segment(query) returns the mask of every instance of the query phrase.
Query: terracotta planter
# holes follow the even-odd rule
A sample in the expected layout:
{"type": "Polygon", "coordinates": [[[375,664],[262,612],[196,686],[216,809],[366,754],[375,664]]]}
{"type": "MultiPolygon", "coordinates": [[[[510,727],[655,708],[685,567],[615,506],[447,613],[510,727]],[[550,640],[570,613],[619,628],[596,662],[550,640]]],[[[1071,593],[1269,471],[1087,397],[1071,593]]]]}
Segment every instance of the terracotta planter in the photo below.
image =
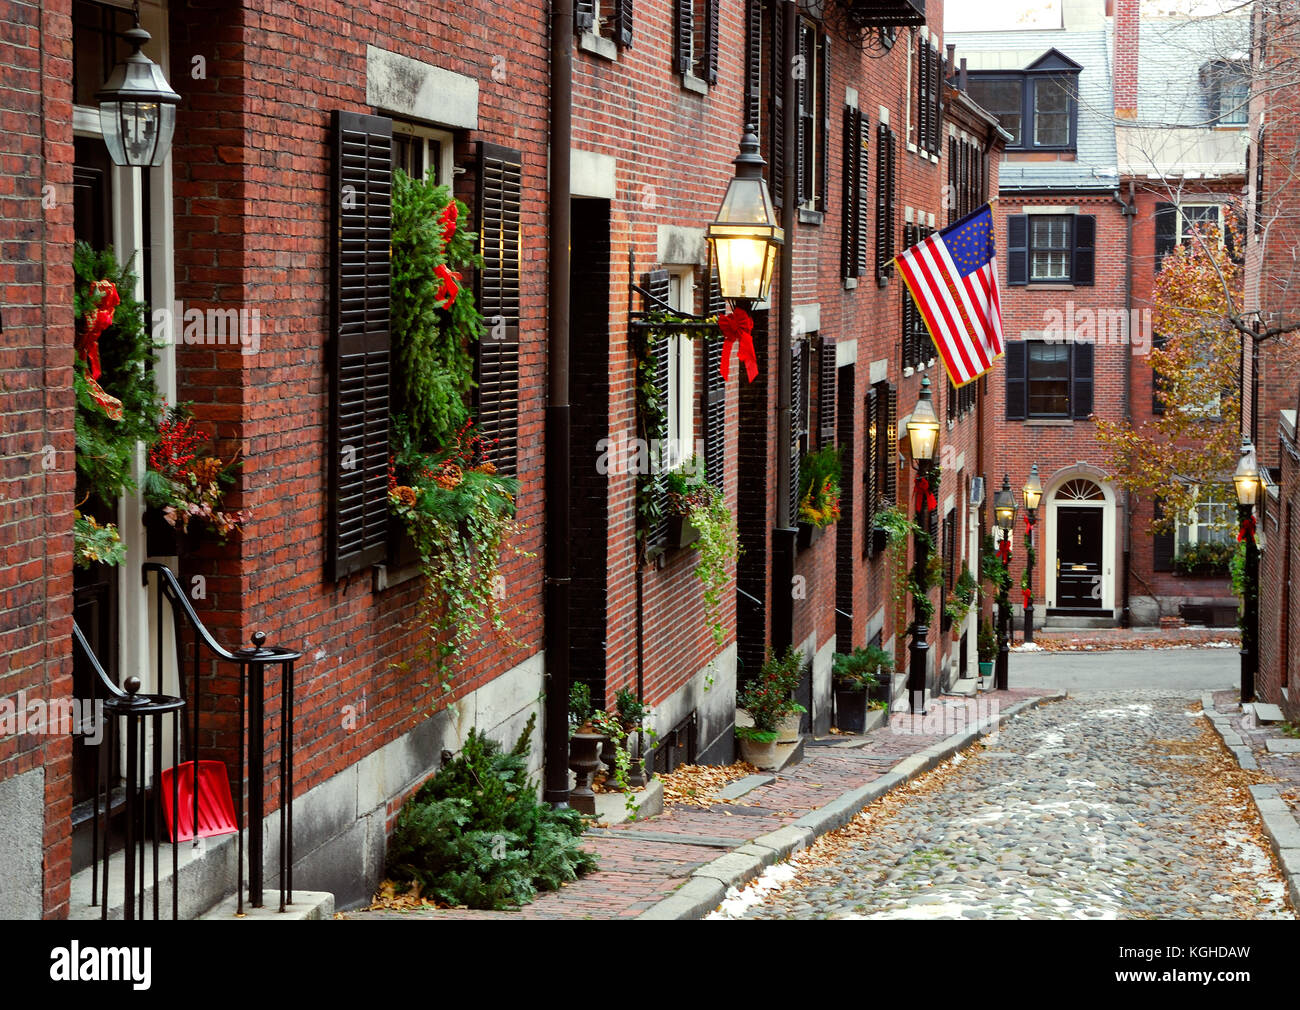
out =
{"type": "Polygon", "coordinates": [[[777,743],[774,741],[765,743],[752,740],[742,736],[738,738],[739,748],[741,759],[761,770],[776,770],[779,763],[776,754],[777,743]]]}

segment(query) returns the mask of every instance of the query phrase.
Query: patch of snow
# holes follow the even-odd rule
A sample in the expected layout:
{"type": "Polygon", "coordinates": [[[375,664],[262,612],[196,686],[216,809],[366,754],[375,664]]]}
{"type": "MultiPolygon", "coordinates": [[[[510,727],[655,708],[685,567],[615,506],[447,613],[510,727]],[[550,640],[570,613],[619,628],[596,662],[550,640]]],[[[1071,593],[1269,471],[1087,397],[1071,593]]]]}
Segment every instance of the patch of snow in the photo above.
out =
{"type": "Polygon", "coordinates": [[[724,900],[717,909],[707,915],[705,919],[733,919],[742,918],[748,909],[762,902],[769,892],[779,889],[795,877],[799,866],[793,861],[786,861],[766,867],[761,875],[748,885],[742,891],[733,886],[728,888],[724,900]]]}

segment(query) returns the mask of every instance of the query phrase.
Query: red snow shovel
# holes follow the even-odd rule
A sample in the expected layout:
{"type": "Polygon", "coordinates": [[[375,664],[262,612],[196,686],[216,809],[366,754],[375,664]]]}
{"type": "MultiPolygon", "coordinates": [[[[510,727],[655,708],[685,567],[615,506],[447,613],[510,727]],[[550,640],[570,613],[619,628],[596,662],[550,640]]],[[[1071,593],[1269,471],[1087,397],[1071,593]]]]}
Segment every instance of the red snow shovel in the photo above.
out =
{"type": "Polygon", "coordinates": [[[178,769],[169,768],[162,772],[160,785],[163,811],[169,834],[172,826],[173,774],[177,776],[176,789],[179,806],[175,842],[236,832],[236,815],[225,766],[219,760],[198,761],[198,829],[196,834],[193,823],[195,785],[194,780],[194,762],[182,763],[178,769]]]}

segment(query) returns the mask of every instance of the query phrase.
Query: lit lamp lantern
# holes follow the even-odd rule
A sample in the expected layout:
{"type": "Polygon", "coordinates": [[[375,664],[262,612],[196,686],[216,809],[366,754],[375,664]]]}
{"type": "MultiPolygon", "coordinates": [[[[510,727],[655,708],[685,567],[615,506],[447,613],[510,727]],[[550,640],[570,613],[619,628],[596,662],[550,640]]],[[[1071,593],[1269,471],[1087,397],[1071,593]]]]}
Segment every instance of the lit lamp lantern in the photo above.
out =
{"type": "Polygon", "coordinates": [[[1014,528],[1014,524],[1017,508],[1013,492],[1009,483],[1009,476],[1004,473],[1004,482],[1002,488],[994,494],[994,507],[996,523],[1005,535],[1009,535],[1014,528]]]}
{"type": "Polygon", "coordinates": [[[706,237],[712,246],[722,297],[729,302],[754,303],[765,299],[772,279],[777,249],[784,243],[783,230],[779,227],[767,185],[761,173],[765,163],[758,151],[758,140],[752,132],[746,132],[741,141],[740,153],[734,161],[736,174],[729,184],[716,220],[708,226],[706,237]]]}
{"type": "Polygon", "coordinates": [[[932,461],[936,450],[940,427],[933,405],[929,378],[925,377],[922,382],[920,395],[906,426],[910,441],[913,460],[919,463],[932,461]]]}
{"type": "Polygon", "coordinates": [[[1043,491],[1036,462],[1032,464],[1030,476],[1023,488],[1024,502],[1032,521],[1040,504],[1043,491]]]}
{"type": "Polygon", "coordinates": [[[139,24],[137,11],[136,25],[121,36],[134,48],[132,54],[115,66],[108,80],[97,94],[102,132],[112,161],[118,166],[157,167],[163,164],[169,151],[175,128],[176,110],[181,98],[169,85],[160,67],[142,53],[141,48],[152,38],[139,24]]]}
{"type": "Polygon", "coordinates": [[[1260,476],[1254,445],[1248,440],[1243,438],[1238,465],[1234,473],[1233,480],[1239,505],[1246,507],[1253,507],[1257,501],[1260,485],[1260,476]]]}

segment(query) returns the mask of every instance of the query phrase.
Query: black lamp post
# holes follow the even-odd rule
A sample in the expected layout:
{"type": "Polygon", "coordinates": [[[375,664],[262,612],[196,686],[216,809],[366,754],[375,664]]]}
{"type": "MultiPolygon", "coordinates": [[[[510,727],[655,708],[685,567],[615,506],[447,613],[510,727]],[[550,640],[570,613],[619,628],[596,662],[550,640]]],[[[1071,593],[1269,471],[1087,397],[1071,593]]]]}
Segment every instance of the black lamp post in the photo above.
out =
{"type": "Polygon", "coordinates": [[[1042,495],[1042,488],[1036,461],[1031,466],[1030,476],[1023,488],[1024,501],[1027,515],[1027,537],[1031,548],[1026,555],[1026,572],[1027,578],[1024,611],[1024,642],[1033,643],[1034,602],[1033,597],[1033,587],[1034,569],[1036,565],[1035,538],[1037,511],[1042,495]]]}
{"type": "Polygon", "coordinates": [[[914,537],[915,552],[913,575],[917,585],[923,587],[922,594],[913,598],[914,617],[910,649],[908,685],[910,710],[914,715],[917,711],[916,694],[921,694],[921,714],[925,712],[926,673],[928,646],[928,619],[922,615],[928,610],[929,520],[929,477],[936,449],[940,427],[933,406],[929,377],[922,379],[920,397],[906,426],[910,442],[912,458],[917,468],[917,484],[915,519],[917,531],[914,537]]]}
{"type": "Polygon", "coordinates": [[[1241,666],[1240,671],[1240,702],[1245,703],[1254,699],[1258,657],[1257,647],[1259,616],[1259,591],[1258,580],[1259,552],[1255,533],[1256,521],[1254,510],[1261,488],[1261,480],[1254,447],[1248,438],[1243,438],[1239,462],[1233,477],[1239,508],[1239,538],[1245,545],[1245,561],[1243,579],[1241,666]]]}
{"type": "Polygon", "coordinates": [[[114,67],[108,79],[96,95],[103,135],[111,159],[117,166],[146,168],[161,166],[167,157],[175,130],[176,108],[181,99],[168,83],[160,67],[140,51],[152,37],[140,26],[138,1],[135,6],[135,25],[121,36],[134,48],[132,54],[114,67]]]}
{"type": "Polygon", "coordinates": [[[1010,551],[1017,509],[1013,493],[1009,483],[1009,475],[1004,474],[1004,486],[994,494],[995,522],[1000,532],[1002,542],[1005,546],[1001,551],[1004,567],[1004,574],[999,587],[998,604],[998,652],[995,670],[995,688],[1005,691],[1008,687],[1010,620],[1010,602],[1008,596],[1010,577],[1010,551]]]}

